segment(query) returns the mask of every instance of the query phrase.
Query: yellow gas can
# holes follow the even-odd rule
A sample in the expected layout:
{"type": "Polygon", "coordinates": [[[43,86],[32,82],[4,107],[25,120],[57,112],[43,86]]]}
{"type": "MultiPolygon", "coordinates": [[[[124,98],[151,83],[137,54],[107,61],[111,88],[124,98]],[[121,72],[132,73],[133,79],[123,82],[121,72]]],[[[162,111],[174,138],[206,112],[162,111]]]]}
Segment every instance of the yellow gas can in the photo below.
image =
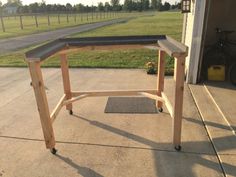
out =
{"type": "Polygon", "coordinates": [[[223,65],[214,65],[208,68],[208,80],[215,81],[224,81],[225,79],[225,66],[223,65]]]}

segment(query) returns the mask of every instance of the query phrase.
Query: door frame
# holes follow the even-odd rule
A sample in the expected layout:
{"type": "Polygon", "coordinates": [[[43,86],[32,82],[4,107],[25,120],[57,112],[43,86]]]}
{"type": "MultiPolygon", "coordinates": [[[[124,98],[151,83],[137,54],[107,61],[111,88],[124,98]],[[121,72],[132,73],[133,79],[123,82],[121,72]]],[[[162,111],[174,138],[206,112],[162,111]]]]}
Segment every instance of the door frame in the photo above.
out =
{"type": "Polygon", "coordinates": [[[199,68],[200,65],[201,67],[200,61],[201,61],[203,46],[202,48],[202,43],[204,40],[204,29],[206,17],[206,10],[207,12],[206,4],[207,4],[206,0],[195,0],[194,17],[193,29],[191,41],[191,46],[189,46],[189,60],[187,74],[186,81],[187,83],[196,84],[198,80],[199,68]]]}

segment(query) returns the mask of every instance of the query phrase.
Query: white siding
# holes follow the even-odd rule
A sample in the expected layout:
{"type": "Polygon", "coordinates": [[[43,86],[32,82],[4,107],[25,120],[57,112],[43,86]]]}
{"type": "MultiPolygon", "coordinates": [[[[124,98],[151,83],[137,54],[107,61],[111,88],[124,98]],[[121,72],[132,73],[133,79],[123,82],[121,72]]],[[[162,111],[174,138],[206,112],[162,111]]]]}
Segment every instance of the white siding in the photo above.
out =
{"type": "Polygon", "coordinates": [[[199,61],[201,48],[202,37],[204,21],[205,13],[205,9],[206,1],[204,0],[196,0],[198,1],[193,1],[191,13],[188,14],[187,22],[186,35],[185,43],[189,48],[189,54],[186,61],[187,79],[187,83],[191,83],[195,84],[197,81],[197,77],[199,61]]]}
{"type": "Polygon", "coordinates": [[[193,31],[194,19],[195,15],[194,17],[195,11],[194,12],[195,6],[195,2],[194,4],[193,2],[192,7],[191,13],[185,14],[187,15],[186,28],[185,40],[185,44],[189,47],[189,54],[187,58],[186,59],[186,69],[188,72],[189,67],[190,57],[191,48],[192,44],[192,39],[193,31]]]}

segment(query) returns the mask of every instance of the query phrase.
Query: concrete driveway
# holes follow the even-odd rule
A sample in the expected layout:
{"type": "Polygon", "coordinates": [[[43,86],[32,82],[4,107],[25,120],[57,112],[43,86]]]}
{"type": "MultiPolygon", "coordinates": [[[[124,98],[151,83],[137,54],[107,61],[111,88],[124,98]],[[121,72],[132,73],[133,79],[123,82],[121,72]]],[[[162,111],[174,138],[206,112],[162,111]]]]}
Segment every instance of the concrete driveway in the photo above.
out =
{"type": "MultiPolygon", "coordinates": [[[[183,140],[181,153],[173,150],[172,141],[172,120],[164,107],[164,113],[148,114],[134,114],[104,113],[108,97],[87,98],[75,103],[73,117],[63,108],[54,124],[54,128],[58,152],[56,156],[52,155],[45,147],[38,113],[32,88],[30,86],[30,80],[28,70],[21,68],[1,68],[0,85],[0,176],[7,177],[63,177],[67,176],[100,177],[152,177],[156,176],[163,177],[181,177],[204,176],[211,177],[224,176],[218,159],[213,148],[193,100],[188,87],[185,88],[184,101],[184,112],[182,141],[183,140]]],[[[144,88],[151,89],[156,87],[156,77],[148,75],[142,70],[120,69],[71,69],[70,71],[73,90],[132,89],[137,89],[144,88]]],[[[45,82],[51,111],[62,94],[62,87],[60,69],[44,69],[45,82]]],[[[165,89],[169,97],[173,99],[173,83],[171,79],[167,77],[165,89]]],[[[226,175],[234,176],[233,172],[226,175]]]]}

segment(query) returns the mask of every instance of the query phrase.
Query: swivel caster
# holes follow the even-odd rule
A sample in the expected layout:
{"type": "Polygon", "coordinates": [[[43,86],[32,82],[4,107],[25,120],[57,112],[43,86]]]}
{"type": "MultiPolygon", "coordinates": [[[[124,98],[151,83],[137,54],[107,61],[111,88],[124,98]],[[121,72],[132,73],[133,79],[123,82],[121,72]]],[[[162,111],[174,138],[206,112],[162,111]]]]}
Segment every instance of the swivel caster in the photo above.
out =
{"type": "Polygon", "coordinates": [[[58,151],[54,148],[51,148],[53,149],[50,149],[50,151],[54,156],[57,152],[58,151]]]}
{"type": "Polygon", "coordinates": [[[73,115],[73,111],[71,110],[69,110],[69,114],[72,115],[73,115]]]}
{"type": "Polygon", "coordinates": [[[162,108],[158,108],[159,113],[160,112],[163,112],[163,108],[161,107],[162,108]]]}
{"type": "Polygon", "coordinates": [[[176,151],[181,151],[181,146],[179,145],[174,147],[176,151]]]}

